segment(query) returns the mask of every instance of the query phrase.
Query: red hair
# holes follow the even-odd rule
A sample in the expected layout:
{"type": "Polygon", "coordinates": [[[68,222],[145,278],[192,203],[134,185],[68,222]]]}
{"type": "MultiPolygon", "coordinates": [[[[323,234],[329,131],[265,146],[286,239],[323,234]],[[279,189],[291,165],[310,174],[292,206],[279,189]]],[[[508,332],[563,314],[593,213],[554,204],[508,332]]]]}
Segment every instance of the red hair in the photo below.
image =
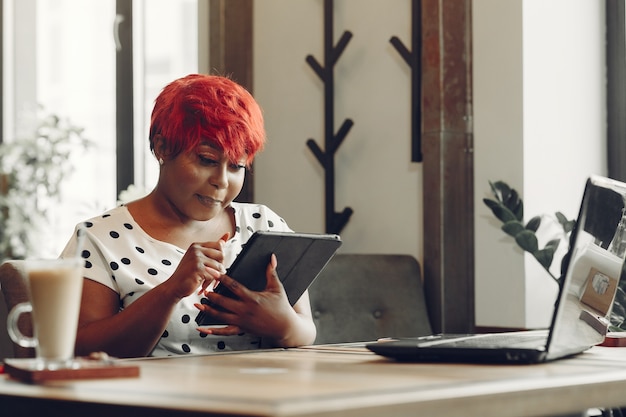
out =
{"type": "Polygon", "coordinates": [[[172,82],[165,87],[156,99],[152,114],[149,137],[151,150],[154,151],[154,136],[161,135],[167,148],[163,150],[167,156],[173,156],[194,149],[203,138],[218,146],[230,161],[240,161],[243,157],[249,166],[256,153],[262,149],[266,138],[262,113],[258,104],[246,89],[226,77],[196,74],[191,74],[172,82]]]}

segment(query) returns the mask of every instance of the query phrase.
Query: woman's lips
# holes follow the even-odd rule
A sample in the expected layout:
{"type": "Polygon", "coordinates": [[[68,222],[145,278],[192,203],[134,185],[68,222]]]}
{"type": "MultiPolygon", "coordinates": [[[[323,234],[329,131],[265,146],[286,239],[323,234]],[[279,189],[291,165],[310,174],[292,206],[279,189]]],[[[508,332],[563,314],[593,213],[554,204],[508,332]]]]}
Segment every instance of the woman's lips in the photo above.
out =
{"type": "Polygon", "coordinates": [[[206,206],[210,206],[221,205],[222,201],[209,196],[205,196],[201,195],[198,194],[197,197],[201,204],[202,204],[206,206]]]}

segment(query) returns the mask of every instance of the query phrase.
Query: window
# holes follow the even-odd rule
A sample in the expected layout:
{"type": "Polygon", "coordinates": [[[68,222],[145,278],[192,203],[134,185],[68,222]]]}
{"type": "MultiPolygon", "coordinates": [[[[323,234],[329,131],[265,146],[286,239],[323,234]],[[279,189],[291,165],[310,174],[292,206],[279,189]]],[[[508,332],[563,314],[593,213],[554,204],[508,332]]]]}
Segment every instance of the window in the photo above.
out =
{"type": "Polygon", "coordinates": [[[171,81],[182,76],[198,71],[198,49],[197,0],[135,0],[133,38],[135,77],[134,91],[137,96],[135,110],[135,181],[140,185],[151,189],[157,181],[158,168],[148,146],[148,133],[150,118],[154,100],[164,86],[171,81]]]}
{"type": "Polygon", "coordinates": [[[125,99],[116,95],[116,84],[133,85],[128,98],[134,97],[133,131],[129,136],[134,143],[123,152],[131,152],[134,163],[133,182],[143,189],[149,189],[156,183],[157,165],[149,151],[147,136],[153,100],[164,85],[175,78],[197,70],[197,0],[138,0],[121,2],[133,8],[131,16],[121,16],[115,0],[84,1],[80,0],[3,0],[3,141],[14,141],[29,134],[42,114],[54,114],[84,129],[84,136],[94,143],[87,151],[76,149],[67,162],[76,169],[63,185],[61,193],[62,201],[50,213],[52,219],[49,230],[42,231],[40,253],[35,256],[57,256],[77,223],[114,206],[118,196],[116,161],[121,150],[116,141],[117,132],[116,101],[125,99]],[[122,18],[132,19],[132,67],[116,71],[116,50],[120,47],[118,30],[122,18]]]}

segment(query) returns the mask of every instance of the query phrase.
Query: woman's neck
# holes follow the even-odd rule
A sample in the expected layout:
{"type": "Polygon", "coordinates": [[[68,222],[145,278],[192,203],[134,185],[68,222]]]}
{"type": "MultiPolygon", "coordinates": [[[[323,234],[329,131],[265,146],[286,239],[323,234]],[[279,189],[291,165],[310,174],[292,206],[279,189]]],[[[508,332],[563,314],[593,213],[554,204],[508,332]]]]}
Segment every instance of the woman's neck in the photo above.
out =
{"type": "Polygon", "coordinates": [[[155,239],[172,244],[184,249],[188,247],[195,242],[217,241],[227,233],[231,238],[234,234],[235,226],[234,212],[231,207],[224,209],[216,216],[208,220],[200,221],[186,218],[162,208],[163,206],[158,204],[152,193],[147,196],[126,205],[131,215],[140,227],[149,235],[155,239]]]}

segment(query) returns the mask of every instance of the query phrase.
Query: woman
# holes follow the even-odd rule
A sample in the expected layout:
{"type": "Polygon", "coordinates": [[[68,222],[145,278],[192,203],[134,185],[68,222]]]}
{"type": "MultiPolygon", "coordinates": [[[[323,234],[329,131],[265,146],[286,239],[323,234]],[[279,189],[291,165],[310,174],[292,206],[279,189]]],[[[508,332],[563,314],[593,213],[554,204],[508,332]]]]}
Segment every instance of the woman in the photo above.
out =
{"type": "Polygon", "coordinates": [[[156,356],[258,348],[262,345],[289,347],[313,343],[316,334],[307,293],[292,307],[276,274],[277,259],[273,256],[264,272],[268,283],[264,291],[254,293],[223,274],[255,230],[291,231],[283,219],[263,205],[232,202],[242,189],[246,169],[266,142],[261,110],[253,98],[244,88],[224,77],[192,74],[168,84],[155,101],[149,135],[150,147],[160,166],[158,183],[152,192],[145,197],[113,209],[78,226],[62,256],[72,256],[80,243],[85,264],[85,277],[76,346],[77,356],[100,350],[117,357],[156,356]],[[222,328],[198,328],[194,319],[201,309],[230,324],[222,328]],[[239,299],[228,298],[210,291],[217,282],[230,288],[239,299]],[[229,311],[225,312],[200,303],[202,296],[229,311]]]}

